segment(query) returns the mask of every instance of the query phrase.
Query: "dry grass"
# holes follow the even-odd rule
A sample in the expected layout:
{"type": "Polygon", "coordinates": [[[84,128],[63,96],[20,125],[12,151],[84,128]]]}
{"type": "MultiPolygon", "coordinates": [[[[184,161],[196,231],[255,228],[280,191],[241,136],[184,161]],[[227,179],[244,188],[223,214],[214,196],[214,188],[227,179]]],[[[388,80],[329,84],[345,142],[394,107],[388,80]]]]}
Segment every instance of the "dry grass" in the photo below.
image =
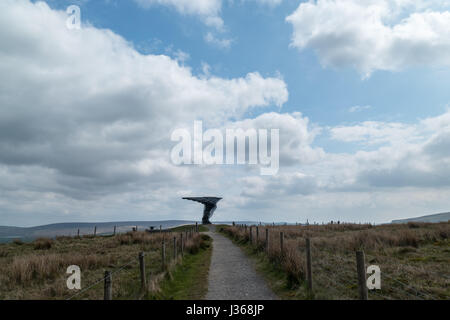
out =
{"type": "Polygon", "coordinates": [[[111,256],[107,255],[102,256],[94,254],[84,255],[76,253],[67,253],[59,254],[54,253],[42,255],[34,254],[23,256],[14,257],[10,266],[10,277],[18,284],[24,284],[33,280],[45,279],[49,280],[57,278],[60,274],[65,273],[66,268],[71,265],[78,265],[83,270],[94,270],[102,266],[106,266],[111,263],[111,256]]]}
{"type": "Polygon", "coordinates": [[[256,243],[256,227],[252,227],[254,243],[250,245],[249,228],[231,227],[224,227],[223,231],[239,243],[247,247],[250,254],[258,256],[262,262],[270,265],[284,277],[283,290],[286,297],[297,298],[306,298],[310,297],[305,288],[305,238],[311,238],[312,244],[313,268],[315,291],[315,298],[330,299],[353,299],[357,297],[355,250],[365,250],[367,264],[379,265],[382,273],[382,290],[371,293],[371,298],[398,299],[450,299],[450,293],[450,247],[449,243],[450,223],[429,224],[425,223],[408,223],[410,224],[376,226],[353,224],[314,225],[308,226],[269,226],[269,252],[265,253],[265,226],[259,227],[259,238],[256,243]],[[284,244],[282,252],[280,245],[280,232],[284,232],[284,244]]]}
{"type": "MultiPolygon", "coordinates": [[[[82,288],[86,288],[102,279],[105,270],[116,271],[113,276],[113,296],[117,299],[136,299],[142,297],[138,264],[138,255],[140,251],[145,251],[146,270],[149,280],[149,291],[158,290],[158,282],[165,277],[174,265],[173,256],[173,237],[177,236],[177,246],[180,247],[180,233],[164,233],[128,232],[130,233],[104,237],[58,237],[53,240],[44,238],[38,239],[30,243],[20,243],[0,244],[0,300],[5,299],[67,299],[78,292],[66,287],[66,281],[69,275],[65,272],[70,265],[78,265],[81,269],[81,278],[82,288]],[[162,270],[161,251],[161,243],[164,238],[166,243],[166,264],[168,268],[162,270]]],[[[101,281],[91,289],[79,295],[74,299],[103,299],[103,287],[101,281]]],[[[194,254],[202,244],[201,235],[195,234],[185,242],[185,252],[194,254]]]]}

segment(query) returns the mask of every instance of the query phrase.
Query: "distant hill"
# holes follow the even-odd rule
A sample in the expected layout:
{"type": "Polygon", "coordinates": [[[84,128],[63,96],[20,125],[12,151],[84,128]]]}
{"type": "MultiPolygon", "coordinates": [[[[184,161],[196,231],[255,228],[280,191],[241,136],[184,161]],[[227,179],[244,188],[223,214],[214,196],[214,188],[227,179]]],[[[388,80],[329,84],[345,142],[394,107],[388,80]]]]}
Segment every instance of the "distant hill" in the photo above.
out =
{"type": "Polygon", "coordinates": [[[80,235],[88,235],[94,233],[94,228],[97,227],[96,233],[99,235],[104,234],[112,234],[115,226],[116,226],[116,232],[119,233],[131,231],[133,227],[138,227],[138,230],[143,230],[152,227],[156,229],[161,227],[164,229],[171,228],[187,224],[195,224],[195,221],[177,220],[169,220],[165,221],[131,221],[113,222],[91,223],[61,223],[45,225],[33,227],[24,227],[0,226],[0,242],[4,242],[10,240],[18,238],[27,240],[31,240],[40,237],[71,236],[76,236],[79,228],[80,232],[80,235]]]}
{"type": "Polygon", "coordinates": [[[418,222],[429,222],[433,223],[442,222],[446,222],[450,220],[450,212],[446,212],[448,213],[444,213],[429,215],[413,218],[405,219],[393,220],[392,223],[399,223],[418,222]]]}
{"type": "MultiPolygon", "coordinates": [[[[195,224],[197,221],[185,220],[166,220],[162,221],[134,221],[86,223],[81,222],[63,223],[51,224],[32,227],[0,226],[0,242],[8,242],[17,239],[21,239],[24,241],[31,241],[40,237],[47,237],[52,238],[58,236],[76,236],[80,228],[80,235],[92,235],[94,232],[94,228],[97,227],[96,234],[99,235],[113,234],[114,226],[116,226],[116,233],[124,233],[132,230],[132,228],[137,226],[139,230],[149,229],[150,227],[166,229],[173,228],[184,225],[195,224]]],[[[236,221],[235,224],[246,224],[248,225],[257,224],[260,222],[248,221],[236,221]]],[[[212,221],[216,224],[231,224],[231,221],[212,221]]],[[[285,224],[283,223],[275,223],[278,224],[285,224]]]]}

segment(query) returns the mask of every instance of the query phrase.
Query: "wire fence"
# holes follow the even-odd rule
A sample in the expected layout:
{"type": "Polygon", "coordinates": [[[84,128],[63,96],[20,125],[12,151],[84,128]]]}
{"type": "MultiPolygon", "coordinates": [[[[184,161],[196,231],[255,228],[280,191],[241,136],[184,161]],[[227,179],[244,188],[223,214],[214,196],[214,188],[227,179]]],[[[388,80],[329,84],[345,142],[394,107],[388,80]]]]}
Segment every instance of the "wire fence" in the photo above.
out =
{"type": "MultiPolygon", "coordinates": [[[[381,289],[368,289],[367,280],[366,266],[364,261],[364,275],[358,271],[358,262],[355,258],[354,252],[346,252],[342,250],[327,249],[322,246],[316,247],[314,243],[314,238],[311,238],[312,245],[307,249],[305,238],[292,236],[286,239],[286,232],[281,231],[283,227],[271,225],[266,227],[260,224],[256,226],[236,225],[238,232],[232,231],[231,235],[238,237],[253,246],[254,250],[265,252],[266,256],[279,264],[283,263],[287,254],[291,260],[285,264],[290,264],[286,269],[286,273],[292,272],[292,264],[298,263],[297,269],[301,269],[305,276],[301,276],[306,284],[311,280],[311,289],[314,283],[314,292],[319,295],[332,296],[342,299],[364,299],[364,290],[368,298],[375,299],[394,300],[399,299],[432,300],[436,300],[444,298],[442,294],[436,293],[401,280],[401,275],[408,276],[408,270],[402,271],[401,267],[393,272],[376,261],[377,257],[369,253],[365,255],[370,265],[381,265],[381,289]],[[307,255],[308,249],[312,258],[312,279],[307,279],[308,272],[307,255]],[[295,249],[292,253],[292,244],[295,244],[295,249]],[[297,260],[292,263],[292,259],[297,260]],[[360,280],[363,276],[364,281],[360,280]]],[[[449,276],[427,270],[437,279],[441,278],[446,284],[441,283],[441,287],[447,287],[449,276]]],[[[361,225],[354,228],[363,228],[361,225]]]]}
{"type": "MultiPolygon", "coordinates": [[[[141,251],[137,257],[133,258],[128,262],[117,267],[111,271],[107,271],[104,276],[94,281],[85,287],[69,297],[65,300],[72,300],[78,298],[92,290],[97,288],[100,284],[104,283],[104,299],[112,299],[112,294],[108,295],[107,291],[112,292],[112,275],[116,280],[118,275],[123,275],[125,271],[129,276],[133,276],[139,278],[139,270],[140,272],[140,283],[130,287],[138,288],[142,289],[135,291],[137,299],[148,291],[148,283],[147,278],[149,275],[149,268],[146,267],[145,258],[148,253],[155,254],[156,250],[148,250],[146,251],[141,251]],[[138,257],[142,255],[142,260],[138,257]],[[139,265],[140,270],[136,269],[139,265]]],[[[171,264],[176,264],[179,257],[185,255],[186,246],[186,242],[198,235],[199,231],[198,224],[194,227],[188,228],[184,231],[177,232],[173,232],[169,230],[159,230],[149,233],[154,234],[163,233],[164,235],[161,245],[157,252],[161,256],[157,261],[161,264],[160,273],[166,272],[171,264]]],[[[137,229],[132,230],[137,232],[137,229]]]]}
{"type": "MultiPolygon", "coordinates": [[[[100,279],[89,285],[85,288],[81,290],[75,294],[65,300],[71,300],[76,297],[79,296],[84,293],[93,288],[97,285],[104,282],[107,277],[105,276],[100,279]]],[[[111,275],[117,274],[119,272],[123,270],[129,266],[137,264],[137,261],[132,261],[128,263],[119,267],[113,271],[112,270],[111,275]]]]}

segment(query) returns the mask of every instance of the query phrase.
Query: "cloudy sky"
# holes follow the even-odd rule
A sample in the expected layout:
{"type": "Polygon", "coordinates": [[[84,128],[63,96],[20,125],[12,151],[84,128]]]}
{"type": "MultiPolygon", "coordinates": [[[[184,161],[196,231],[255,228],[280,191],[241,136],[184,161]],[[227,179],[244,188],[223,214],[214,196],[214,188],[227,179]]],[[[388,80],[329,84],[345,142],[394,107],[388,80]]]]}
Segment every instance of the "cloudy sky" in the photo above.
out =
{"type": "Polygon", "coordinates": [[[386,222],[394,219],[450,211],[450,0],[221,0],[0,0],[0,224],[25,226],[72,221],[199,219],[203,206],[181,200],[182,196],[219,196],[224,197],[212,220],[242,220],[320,222],[328,220],[386,222]],[[206,128],[276,128],[280,130],[280,170],[276,176],[261,176],[258,166],[176,166],[171,162],[170,153],[175,144],[170,139],[173,129],[192,127],[195,120],[202,120],[206,128]],[[66,7],[77,4],[81,9],[81,29],[68,29],[66,7]]]}

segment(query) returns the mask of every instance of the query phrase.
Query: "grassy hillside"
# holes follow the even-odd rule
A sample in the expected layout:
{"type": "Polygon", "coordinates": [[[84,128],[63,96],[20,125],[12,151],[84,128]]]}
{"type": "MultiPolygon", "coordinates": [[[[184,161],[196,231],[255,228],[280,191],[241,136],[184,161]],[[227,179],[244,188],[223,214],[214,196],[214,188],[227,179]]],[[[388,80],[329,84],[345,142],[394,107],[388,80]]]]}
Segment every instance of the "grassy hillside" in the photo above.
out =
{"type": "Polygon", "coordinates": [[[392,223],[398,223],[417,222],[424,222],[433,223],[442,222],[446,222],[450,221],[450,212],[446,212],[448,213],[444,213],[429,215],[417,217],[406,219],[393,220],[392,223]]]}
{"type": "Polygon", "coordinates": [[[144,232],[129,232],[129,233],[112,236],[59,237],[55,239],[41,238],[29,243],[17,242],[6,244],[0,244],[0,299],[67,299],[78,293],[73,299],[103,299],[103,279],[105,270],[114,272],[113,277],[113,299],[138,299],[146,296],[140,288],[140,278],[138,258],[138,253],[144,250],[149,297],[164,293],[160,286],[167,279],[171,277],[171,272],[176,269],[175,261],[181,266],[184,260],[189,261],[190,257],[197,255],[209,240],[200,234],[195,234],[185,242],[184,259],[180,257],[180,233],[159,233],[151,234],[144,232]],[[65,271],[69,265],[78,265],[81,269],[81,291],[67,289],[66,281],[69,276],[65,271]],[[161,243],[164,238],[166,243],[166,269],[162,267],[161,243]],[[173,236],[177,236],[177,260],[173,258],[173,236]]]}
{"type": "Polygon", "coordinates": [[[258,269],[266,278],[276,293],[285,299],[358,299],[355,250],[365,250],[366,265],[378,265],[381,270],[381,290],[369,291],[369,299],[450,299],[450,241],[450,223],[433,224],[411,223],[402,225],[386,225],[378,226],[345,224],[301,226],[269,226],[269,253],[265,251],[265,226],[259,227],[259,240],[256,241],[256,228],[252,227],[253,244],[250,243],[249,228],[224,226],[220,229],[245,250],[255,261],[258,269]],[[313,294],[309,293],[306,288],[305,237],[311,238],[312,246],[313,294]],[[284,252],[280,247],[280,232],[284,233],[284,252]]]}

